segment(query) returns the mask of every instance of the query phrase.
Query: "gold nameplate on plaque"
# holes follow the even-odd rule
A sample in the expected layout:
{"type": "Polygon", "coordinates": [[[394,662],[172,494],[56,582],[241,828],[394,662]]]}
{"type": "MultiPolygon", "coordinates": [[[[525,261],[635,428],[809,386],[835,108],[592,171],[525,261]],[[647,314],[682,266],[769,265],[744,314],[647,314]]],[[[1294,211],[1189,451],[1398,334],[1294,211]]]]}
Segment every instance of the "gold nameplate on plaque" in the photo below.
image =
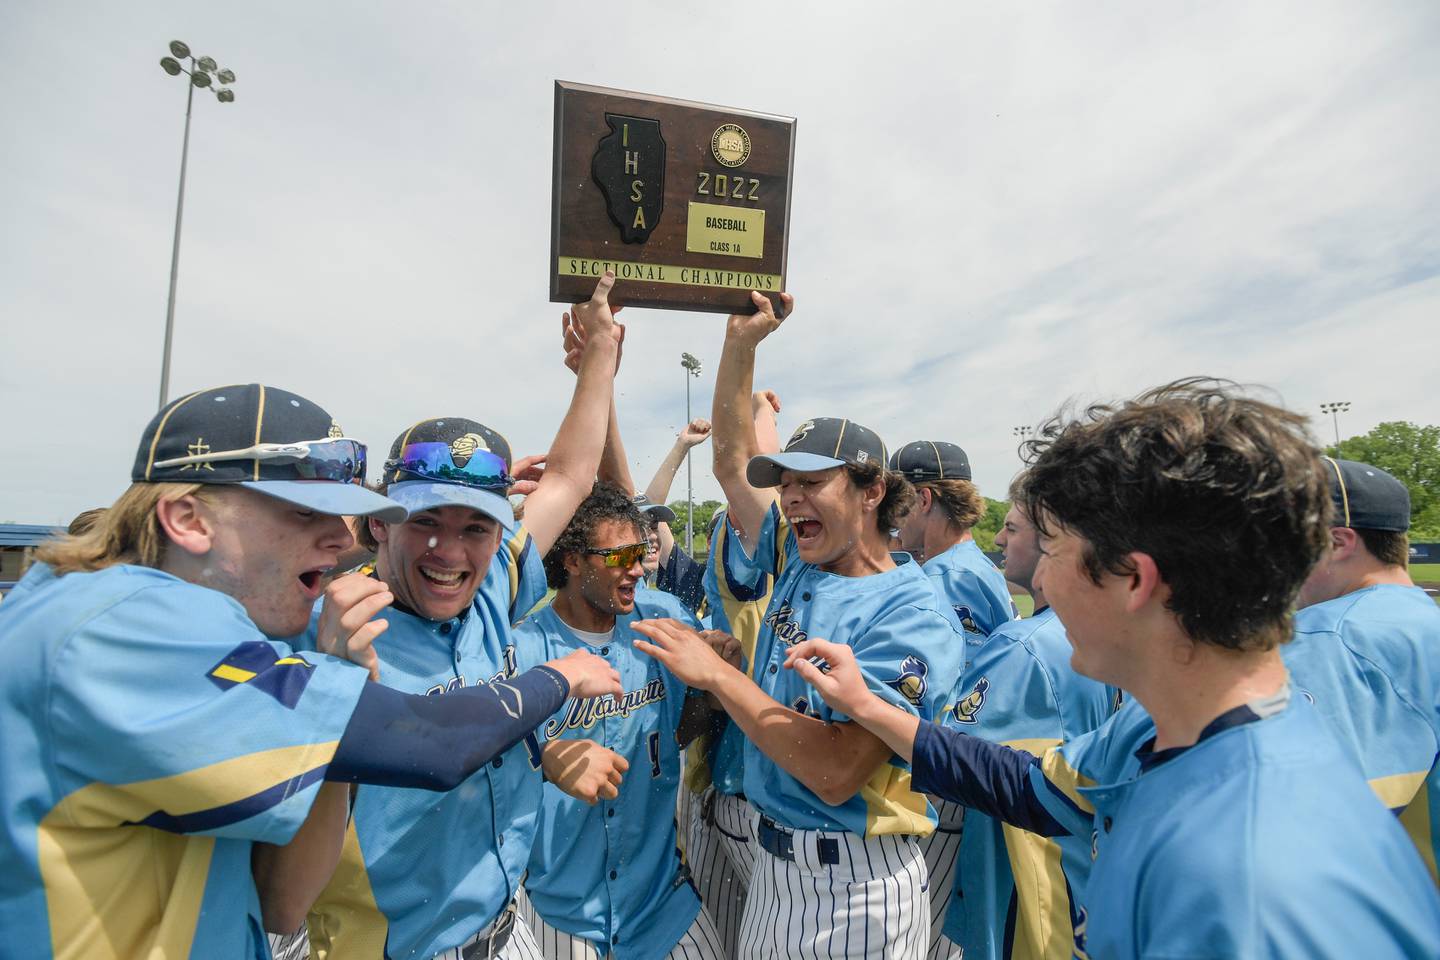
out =
{"type": "Polygon", "coordinates": [[[744,271],[580,257],[562,256],[558,258],[557,271],[558,276],[598,279],[608,269],[620,280],[642,281],[647,283],[670,284],[743,291],[778,292],[783,289],[780,275],[744,271]]]}
{"type": "Polygon", "coordinates": [[[763,257],[765,210],[697,202],[691,201],[688,208],[687,252],[714,253],[757,258],[763,257]]]}

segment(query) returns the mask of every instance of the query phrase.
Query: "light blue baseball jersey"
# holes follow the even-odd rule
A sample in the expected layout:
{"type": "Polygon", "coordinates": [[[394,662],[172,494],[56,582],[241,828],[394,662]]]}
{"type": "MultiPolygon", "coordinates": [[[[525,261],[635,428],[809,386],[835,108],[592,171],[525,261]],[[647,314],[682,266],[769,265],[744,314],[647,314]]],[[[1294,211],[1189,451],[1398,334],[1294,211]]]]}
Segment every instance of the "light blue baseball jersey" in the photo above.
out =
{"type": "Polygon", "coordinates": [[[521,670],[584,648],[608,661],[620,673],[623,696],[572,700],[537,730],[541,744],[558,739],[590,739],[624,757],[630,763],[616,798],[589,805],[547,783],[542,794],[526,890],[535,911],[552,927],[592,943],[603,957],[608,952],[617,960],[657,960],[666,956],[695,920],[701,906],[676,847],[675,811],[680,775],[680,753],[675,736],[686,699],[686,686],[656,660],[634,649],[633,641],[641,636],[629,628],[638,619],[673,618],[694,626],[697,622],[684,604],[669,594],[654,590],[637,592],[634,611],[618,618],[610,641],[596,649],[575,635],[549,606],[530,617],[516,631],[521,670]]]}
{"type": "Polygon", "coordinates": [[[1085,770],[1135,770],[1142,765],[1130,748],[1141,735],[1141,753],[1148,753],[1144,771],[1078,788],[1080,798],[1092,808],[1094,859],[1076,925],[1075,954],[1079,958],[1176,957],[1343,957],[1388,958],[1440,956],[1440,898],[1399,824],[1376,799],[1308,700],[1294,695],[1286,707],[1262,718],[1214,724],[1194,747],[1149,755],[1148,717],[1128,706],[1069,755],[1085,770]]]}
{"type": "Polygon", "coordinates": [[[938,592],[953,608],[968,637],[986,636],[1002,624],[1015,618],[1017,613],[1002,573],[972,539],[956,544],[924,562],[923,570],[932,580],[938,592]]]}
{"type": "MultiPolygon", "coordinates": [[[[944,923],[944,935],[963,948],[966,958],[1036,958],[1068,954],[1072,943],[1071,919],[1074,907],[1067,872],[1085,876],[1090,864],[1090,833],[1050,839],[1007,825],[975,809],[966,812],[958,858],[957,883],[944,923]]],[[[1040,756],[1051,748],[1100,727],[1112,713],[1113,693],[1104,685],[1075,673],[1070,666],[1071,647],[1062,624],[1048,607],[1028,619],[1005,622],[987,636],[967,636],[970,661],[944,724],[963,732],[1040,756]]]]}
{"type": "MultiPolygon", "coordinates": [[[[709,559],[703,581],[712,628],[731,634],[740,642],[743,667],[753,679],[754,652],[774,578],[745,559],[738,534],[729,522],[728,513],[722,509],[723,520],[717,525],[709,546],[709,559]]],[[[743,757],[745,737],[737,725],[725,717],[719,737],[703,737],[687,749],[686,785],[697,794],[712,782],[718,792],[734,796],[743,790],[743,757]]]]}
{"type": "Polygon", "coordinates": [[[1294,639],[1281,650],[1295,686],[1312,698],[1339,741],[1360,766],[1373,789],[1385,805],[1398,813],[1434,879],[1440,842],[1440,774],[1435,763],[1440,754],[1440,609],[1421,589],[1412,586],[1376,585],[1304,608],[1296,614],[1294,639]]]}
{"type": "MultiPolygon", "coordinates": [[[[748,579],[747,565],[774,575],[777,581],[756,643],[754,680],[767,695],[789,708],[829,722],[848,722],[850,717],[831,707],[798,673],[783,666],[789,648],[811,636],[850,645],[869,688],[884,700],[925,720],[937,719],[960,676],[965,654],[965,637],[951,609],[938,597],[928,577],[907,554],[897,554],[895,569],[864,577],[843,577],[801,561],[793,532],[776,505],[766,513],[752,559],[739,548],[728,557],[738,580],[748,579]]],[[[792,829],[846,831],[861,835],[927,835],[934,830],[937,814],[925,795],[912,790],[910,764],[893,754],[855,796],[839,806],[830,806],[747,739],[744,748],[743,790],[750,803],[770,818],[792,829]]]]}
{"type": "Polygon", "coordinates": [[[6,662],[0,678],[0,797],[5,825],[0,844],[0,922],[6,947],[29,957],[269,957],[250,860],[254,841],[287,844],[305,819],[366,681],[366,670],[328,657],[296,653],[261,634],[234,598],[156,570],[127,564],[60,577],[38,564],[0,608],[6,662]]]}
{"type": "MultiPolygon", "coordinates": [[[[366,960],[426,958],[461,944],[492,922],[515,894],[528,863],[542,783],[523,741],[499,756],[449,793],[369,785],[358,791],[340,865],[310,912],[309,929],[316,956],[366,960]]],[[[434,695],[515,675],[518,661],[511,626],[546,593],[544,568],[529,533],[522,527],[504,539],[464,616],[439,622],[393,607],[379,613],[390,625],[374,642],[383,684],[406,693],[434,695]]],[[[296,644],[312,650],[316,639],[313,628],[296,644]]]]}

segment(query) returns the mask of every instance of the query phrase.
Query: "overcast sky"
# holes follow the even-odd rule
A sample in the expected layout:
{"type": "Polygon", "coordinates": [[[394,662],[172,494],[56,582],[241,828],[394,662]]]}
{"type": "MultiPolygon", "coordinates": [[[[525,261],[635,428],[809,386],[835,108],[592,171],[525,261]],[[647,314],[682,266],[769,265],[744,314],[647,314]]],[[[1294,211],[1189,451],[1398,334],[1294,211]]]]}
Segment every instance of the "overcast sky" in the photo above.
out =
{"type": "MultiPolygon", "coordinates": [[[[982,491],[999,498],[1017,465],[1012,427],[1037,422],[1064,399],[1120,396],[1189,373],[1269,384],[1290,406],[1318,417],[1320,401],[1352,400],[1341,432],[1360,433],[1382,420],[1440,421],[1440,4],[1427,1],[1064,4],[621,3],[92,2],[9,0],[0,9],[0,427],[0,520],[62,522],[124,489],[140,433],[156,405],[186,89],[157,65],[174,38],[237,72],[236,103],[195,97],[171,391],[255,380],[299,392],[326,406],[348,432],[383,450],[405,425],[429,415],[471,416],[503,432],[520,454],[548,447],[573,385],[559,355],[559,307],[547,302],[553,82],[557,77],[798,117],[789,281],[798,311],[761,350],[756,379],[783,397],[782,435],[808,416],[846,416],[877,429],[892,447],[917,438],[956,441],[969,451],[982,491]]],[[[638,482],[643,485],[685,417],[684,349],[707,364],[694,389],[696,413],[706,412],[725,320],[718,316],[632,309],[618,404],[638,482]]],[[[696,498],[718,495],[704,446],[696,463],[696,498]]]]}

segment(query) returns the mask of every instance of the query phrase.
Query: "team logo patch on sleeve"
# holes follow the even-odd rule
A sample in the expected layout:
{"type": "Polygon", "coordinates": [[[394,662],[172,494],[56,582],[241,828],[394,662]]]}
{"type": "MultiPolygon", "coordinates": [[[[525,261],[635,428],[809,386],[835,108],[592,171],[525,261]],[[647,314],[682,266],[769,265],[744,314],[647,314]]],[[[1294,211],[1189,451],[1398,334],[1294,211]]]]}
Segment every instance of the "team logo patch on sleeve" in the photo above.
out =
{"type": "Polygon", "coordinates": [[[911,703],[916,706],[920,706],[927,689],[928,664],[918,657],[911,655],[902,660],[899,676],[885,683],[895,689],[911,703]]]}
{"type": "Polygon", "coordinates": [[[962,723],[976,723],[978,714],[985,702],[990,683],[986,677],[980,677],[972,689],[954,705],[953,712],[956,721],[962,723]]]}
{"type": "Polygon", "coordinates": [[[314,670],[314,666],[300,656],[277,656],[277,651],[270,644],[259,641],[248,641],[239,645],[209,671],[208,679],[223,691],[244,684],[264,692],[288,708],[295,708],[314,670]]]}
{"type": "Polygon", "coordinates": [[[980,634],[984,634],[984,632],[979,626],[975,619],[972,611],[968,606],[962,605],[955,605],[954,611],[962,626],[967,633],[980,634]]]}

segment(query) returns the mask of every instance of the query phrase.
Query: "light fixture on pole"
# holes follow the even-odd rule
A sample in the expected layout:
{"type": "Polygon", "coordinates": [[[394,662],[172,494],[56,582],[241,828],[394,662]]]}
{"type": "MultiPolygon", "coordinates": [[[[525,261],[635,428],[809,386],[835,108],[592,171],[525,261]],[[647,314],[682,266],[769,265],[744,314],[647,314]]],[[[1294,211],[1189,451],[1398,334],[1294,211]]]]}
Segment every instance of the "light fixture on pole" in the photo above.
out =
{"type": "MultiPolygon", "coordinates": [[[[686,448],[687,490],[686,541],[685,551],[687,555],[693,555],[693,488],[690,449],[686,448]]],[[[681,365],[686,371],[686,430],[691,422],[691,397],[690,380],[701,376],[701,361],[689,352],[682,352],[681,365]]]]}
{"type": "Polygon", "coordinates": [[[1032,435],[1034,431],[1033,427],[1025,425],[1012,427],[1012,434],[1017,440],[1017,445],[1021,445],[1032,435]]]}
{"type": "Polygon", "coordinates": [[[1340,441],[1338,427],[1338,413],[1343,412],[1347,412],[1351,405],[1350,401],[1339,401],[1335,402],[1324,402],[1320,404],[1321,412],[1331,414],[1334,428],[1335,442],[1335,446],[1338,448],[1340,441]]]}
{"type": "Polygon", "coordinates": [[[235,73],[228,69],[220,69],[211,57],[195,58],[187,44],[177,40],[168,44],[171,55],[160,59],[161,68],[172,77],[184,73],[189,77],[180,175],[176,214],[159,394],[159,406],[163,408],[167,400],[176,293],[178,278],[178,264],[185,183],[188,160],[188,145],[194,88],[210,89],[221,103],[234,102],[234,91],[228,87],[235,82],[235,73]],[[190,60],[190,69],[186,69],[180,61],[190,60]]]}

